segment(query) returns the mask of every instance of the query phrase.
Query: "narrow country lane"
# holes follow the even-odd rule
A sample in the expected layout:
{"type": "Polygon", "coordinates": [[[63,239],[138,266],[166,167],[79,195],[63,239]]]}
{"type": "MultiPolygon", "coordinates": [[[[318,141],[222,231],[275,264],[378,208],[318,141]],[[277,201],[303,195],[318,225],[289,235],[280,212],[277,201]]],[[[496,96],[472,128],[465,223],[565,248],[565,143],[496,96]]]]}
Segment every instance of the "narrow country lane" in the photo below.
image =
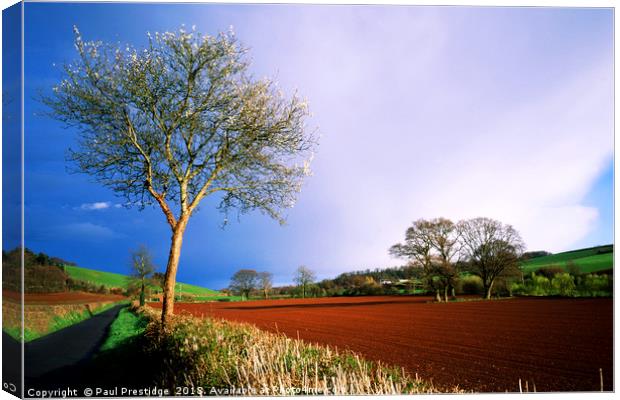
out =
{"type": "Polygon", "coordinates": [[[87,360],[96,352],[105,339],[110,324],[114,321],[123,305],[118,305],[81,322],[25,344],[25,376],[27,385],[29,379],[35,379],[55,370],[71,366],[87,360]]]}

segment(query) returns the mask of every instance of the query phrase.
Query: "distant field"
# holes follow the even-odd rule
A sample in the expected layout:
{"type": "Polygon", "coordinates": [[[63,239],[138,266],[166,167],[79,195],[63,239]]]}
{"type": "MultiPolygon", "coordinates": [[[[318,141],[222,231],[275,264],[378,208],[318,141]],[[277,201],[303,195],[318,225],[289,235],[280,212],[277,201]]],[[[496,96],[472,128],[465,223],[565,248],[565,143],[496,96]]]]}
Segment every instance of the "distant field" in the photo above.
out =
{"type": "Polygon", "coordinates": [[[95,270],[68,265],[64,267],[65,271],[72,279],[91,283],[97,285],[103,285],[109,288],[126,288],[129,281],[129,277],[125,275],[114,273],[95,270]]]}
{"type": "Polygon", "coordinates": [[[200,296],[195,296],[193,297],[193,301],[199,302],[204,301],[211,301],[215,300],[222,301],[242,301],[245,299],[241,296],[232,295],[228,296],[215,294],[216,295],[200,296]]]}
{"type": "MultiPolygon", "coordinates": [[[[73,292],[47,293],[26,293],[23,299],[23,303],[27,305],[56,305],[79,304],[106,302],[119,302],[126,299],[124,296],[111,294],[104,294],[90,293],[71,291],[73,292]]],[[[18,303],[22,302],[21,294],[4,290],[2,293],[4,299],[18,303]]]]}
{"type": "Polygon", "coordinates": [[[218,291],[189,284],[182,283],[176,282],[176,291],[180,293],[193,295],[198,296],[213,296],[221,294],[218,291]]]}
{"type": "Polygon", "coordinates": [[[522,264],[522,271],[529,272],[534,271],[546,267],[560,267],[566,269],[568,263],[572,261],[582,272],[587,273],[613,269],[613,245],[607,245],[554,254],[549,256],[535,258],[527,261],[522,264]]]}
{"type": "MultiPolygon", "coordinates": [[[[102,285],[108,288],[126,288],[130,278],[126,275],[89,269],[75,266],[64,266],[66,273],[73,279],[91,283],[98,286],[102,285]]],[[[176,292],[184,295],[201,296],[217,296],[221,293],[217,291],[194,285],[176,282],[176,292]]]]}

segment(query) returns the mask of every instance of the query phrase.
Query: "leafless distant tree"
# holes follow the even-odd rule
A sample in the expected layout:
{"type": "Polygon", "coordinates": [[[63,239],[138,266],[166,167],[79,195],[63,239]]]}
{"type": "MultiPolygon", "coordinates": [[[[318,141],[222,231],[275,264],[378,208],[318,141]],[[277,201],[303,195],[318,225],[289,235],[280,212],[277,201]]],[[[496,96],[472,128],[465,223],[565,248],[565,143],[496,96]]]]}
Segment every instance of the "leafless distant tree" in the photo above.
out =
{"type": "Polygon", "coordinates": [[[140,306],[145,306],[145,295],[146,287],[156,268],[152,260],[151,254],[146,246],[140,246],[139,248],[131,252],[131,263],[132,277],[139,287],[139,296],[140,306]]]}
{"type": "Polygon", "coordinates": [[[295,273],[294,280],[297,284],[297,285],[301,287],[302,291],[302,298],[305,298],[307,293],[307,288],[309,284],[313,283],[316,279],[315,273],[307,267],[302,265],[298,267],[295,273]]]}
{"type": "Polygon", "coordinates": [[[269,292],[271,291],[273,284],[273,274],[269,272],[259,272],[258,275],[258,284],[259,288],[263,291],[264,298],[267,299],[269,296],[269,292]]]}
{"type": "Polygon", "coordinates": [[[511,226],[489,218],[477,218],[459,222],[458,227],[462,243],[463,254],[468,262],[470,271],[479,276],[482,280],[485,298],[490,299],[494,283],[502,274],[515,270],[518,266],[519,258],[525,247],[522,239],[517,231],[511,226]]]}
{"type": "Polygon", "coordinates": [[[240,213],[259,210],[283,223],[282,210],[293,205],[303,180],[309,173],[309,163],[316,143],[315,136],[306,130],[307,105],[296,96],[287,99],[270,80],[256,80],[249,73],[246,52],[231,32],[212,36],[182,30],[149,36],[148,46],[141,50],[98,42],[85,42],[75,27],[75,45],[79,58],[64,67],[64,78],[43,101],[49,107],[51,116],[77,129],[78,135],[77,147],[68,152],[76,171],[92,175],[103,185],[125,197],[128,205],[143,207],[154,204],[161,209],[171,230],[171,241],[165,275],[162,323],[173,313],[174,290],[184,234],[189,220],[205,197],[216,194],[220,200],[219,209],[225,212],[234,208],[240,213]]]}

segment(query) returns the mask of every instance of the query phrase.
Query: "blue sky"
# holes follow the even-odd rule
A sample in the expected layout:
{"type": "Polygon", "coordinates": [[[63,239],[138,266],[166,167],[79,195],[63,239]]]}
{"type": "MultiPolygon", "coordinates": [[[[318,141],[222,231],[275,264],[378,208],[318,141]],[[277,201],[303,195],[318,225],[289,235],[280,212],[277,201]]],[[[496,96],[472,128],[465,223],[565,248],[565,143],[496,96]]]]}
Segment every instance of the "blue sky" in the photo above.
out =
{"type": "Polygon", "coordinates": [[[319,127],[321,143],[312,165],[314,175],[307,180],[296,206],[288,212],[288,224],[283,227],[259,213],[246,215],[221,230],[222,216],[214,210],[215,201],[207,199],[190,223],[185,238],[178,279],[214,288],[225,287],[237,268],[273,271],[277,283],[288,283],[296,266],[306,264],[324,278],[355,269],[393,266],[402,263],[389,257],[387,248],[402,239],[406,227],[416,218],[448,217],[454,220],[484,215],[512,224],[521,232],[528,248],[555,251],[612,242],[613,128],[613,14],[609,9],[491,8],[247,5],[50,4],[26,3],[25,105],[26,121],[26,246],[74,261],[83,266],[123,273],[128,272],[128,251],[142,242],[150,247],[160,268],[165,266],[170,234],[162,213],[155,208],[141,211],[116,207],[122,200],[87,176],[68,174],[64,156],[76,133],[41,114],[42,106],[34,100],[38,91],[48,92],[61,76],[58,66],[75,58],[71,26],[78,25],[84,38],[142,45],[148,32],[174,30],[185,24],[212,35],[233,26],[238,38],[251,49],[254,75],[275,77],[286,93],[295,90],[307,98],[313,115],[309,125],[319,127]]]}
{"type": "Polygon", "coordinates": [[[3,59],[17,61],[4,64],[2,74],[3,100],[2,133],[2,166],[3,170],[2,189],[2,228],[3,248],[12,248],[21,241],[21,193],[19,189],[21,184],[21,124],[20,120],[21,90],[20,80],[21,68],[21,42],[20,37],[21,27],[21,11],[19,7],[12,7],[3,12],[3,19],[2,30],[3,38],[2,49],[3,59]]]}

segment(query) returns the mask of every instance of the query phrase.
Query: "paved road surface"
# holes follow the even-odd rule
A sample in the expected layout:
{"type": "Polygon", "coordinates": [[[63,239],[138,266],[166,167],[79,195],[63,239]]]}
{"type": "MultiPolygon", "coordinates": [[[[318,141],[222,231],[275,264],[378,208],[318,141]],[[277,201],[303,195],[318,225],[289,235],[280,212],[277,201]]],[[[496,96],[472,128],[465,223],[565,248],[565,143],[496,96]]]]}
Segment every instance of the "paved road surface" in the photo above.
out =
{"type": "Polygon", "coordinates": [[[96,315],[84,321],[25,344],[25,373],[26,379],[38,378],[52,371],[71,366],[87,360],[96,352],[105,339],[110,325],[115,319],[123,306],[119,305],[96,315]]]}

